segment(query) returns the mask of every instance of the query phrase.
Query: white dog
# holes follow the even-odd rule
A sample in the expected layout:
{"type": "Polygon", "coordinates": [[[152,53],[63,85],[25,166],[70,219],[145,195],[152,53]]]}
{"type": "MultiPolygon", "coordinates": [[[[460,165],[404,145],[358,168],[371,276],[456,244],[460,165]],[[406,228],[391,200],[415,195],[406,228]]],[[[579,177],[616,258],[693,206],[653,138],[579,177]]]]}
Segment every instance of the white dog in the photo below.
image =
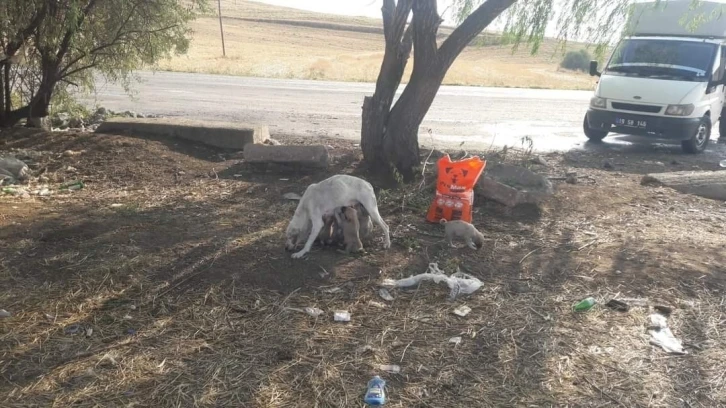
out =
{"type": "Polygon", "coordinates": [[[381,227],[385,233],[384,247],[389,248],[391,244],[388,226],[381,217],[378,211],[376,198],[372,185],[363,179],[348,175],[336,175],[317,183],[311,184],[304,193],[287,228],[286,235],[286,250],[295,250],[302,242],[306,242],[303,249],[293,254],[292,258],[300,258],[309,252],[315,240],[324,225],[323,217],[333,215],[335,208],[354,205],[360,203],[371,217],[372,221],[381,227]]]}

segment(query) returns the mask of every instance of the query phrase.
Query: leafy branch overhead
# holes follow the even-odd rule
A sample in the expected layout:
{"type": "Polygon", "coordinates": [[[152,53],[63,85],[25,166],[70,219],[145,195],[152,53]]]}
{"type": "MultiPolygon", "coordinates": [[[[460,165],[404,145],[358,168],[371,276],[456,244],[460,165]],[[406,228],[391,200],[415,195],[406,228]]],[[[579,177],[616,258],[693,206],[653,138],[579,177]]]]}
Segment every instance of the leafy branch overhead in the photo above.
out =
{"type": "Polygon", "coordinates": [[[188,51],[190,32],[189,24],[197,12],[206,8],[206,0],[192,0],[185,2],[174,0],[4,0],[0,5],[0,52],[9,57],[17,56],[17,64],[3,64],[2,91],[3,97],[0,112],[0,125],[10,125],[27,116],[41,117],[46,115],[51,98],[57,93],[63,93],[67,84],[93,89],[95,72],[110,80],[128,83],[130,73],[134,70],[154,64],[161,59],[188,51]],[[19,97],[22,103],[18,107],[11,103],[11,96],[19,97]]]}

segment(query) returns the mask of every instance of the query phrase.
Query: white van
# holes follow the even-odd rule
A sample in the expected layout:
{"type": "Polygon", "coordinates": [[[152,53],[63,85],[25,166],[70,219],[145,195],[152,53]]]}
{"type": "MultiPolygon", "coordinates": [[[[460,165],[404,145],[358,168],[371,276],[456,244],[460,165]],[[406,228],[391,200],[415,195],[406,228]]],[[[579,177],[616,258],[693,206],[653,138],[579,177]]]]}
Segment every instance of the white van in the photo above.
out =
{"type": "Polygon", "coordinates": [[[600,78],[584,120],[584,133],[591,141],[600,141],[610,133],[637,135],[680,141],[685,152],[702,153],[709,142],[711,131],[719,121],[719,134],[726,136],[726,125],[720,121],[724,107],[724,68],[726,64],[726,10],[722,18],[711,18],[713,10],[717,12],[724,3],[703,2],[694,10],[690,10],[691,0],[664,1],[656,8],[653,3],[637,3],[628,27],[631,35],[620,41],[602,73],[598,72],[596,60],[590,63],[590,74],[600,78]],[[685,23],[705,14],[708,20],[697,26],[694,32],[685,23]]]}

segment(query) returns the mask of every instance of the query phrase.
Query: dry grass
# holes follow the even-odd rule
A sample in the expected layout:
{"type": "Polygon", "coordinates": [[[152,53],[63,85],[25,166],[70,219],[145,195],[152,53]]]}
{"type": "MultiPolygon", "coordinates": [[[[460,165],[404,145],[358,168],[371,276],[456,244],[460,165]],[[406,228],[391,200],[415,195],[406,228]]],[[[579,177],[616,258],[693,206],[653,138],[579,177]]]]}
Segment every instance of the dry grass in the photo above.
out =
{"type": "MultiPolygon", "coordinates": [[[[311,13],[243,1],[225,6],[224,15],[229,17],[224,20],[227,57],[222,57],[218,20],[214,17],[202,17],[194,23],[194,38],[189,54],[160,63],[159,67],[164,70],[277,78],[375,82],[383,55],[383,34],[369,31],[380,30],[380,20],[357,18],[311,13]],[[301,26],[297,24],[316,24],[322,27],[301,26]]],[[[451,68],[445,80],[445,84],[509,87],[573,89],[593,89],[593,80],[586,74],[560,70],[558,66],[563,56],[555,41],[547,41],[537,56],[530,56],[528,48],[524,46],[513,55],[511,46],[494,45],[471,47],[464,52],[451,68]]],[[[412,67],[410,63],[406,75],[410,74],[412,67]]],[[[582,48],[577,43],[570,48],[582,48]]]]}
{"type": "MultiPolygon", "coordinates": [[[[284,228],[295,204],[279,199],[284,192],[297,191],[328,174],[253,173],[238,164],[233,154],[176,141],[68,133],[55,135],[23,134],[8,138],[3,150],[22,148],[42,152],[37,162],[52,186],[71,178],[83,177],[89,187],[74,193],[56,193],[49,199],[0,197],[0,302],[14,316],[0,320],[0,404],[4,407],[48,406],[271,407],[359,407],[366,382],[381,364],[400,364],[401,374],[387,374],[391,407],[553,406],[712,407],[726,404],[723,318],[725,209],[715,202],[639,185],[640,173],[660,169],[671,153],[654,151],[614,158],[611,151],[547,156],[550,166],[536,169],[558,177],[570,167],[591,178],[578,185],[559,184],[557,195],[538,208],[507,209],[477,198],[475,223],[488,236],[484,251],[448,248],[439,241],[440,227],[422,221],[432,193],[429,189],[378,190],[381,212],[392,230],[394,247],[382,252],[377,228],[367,256],[346,257],[331,250],[315,250],[305,261],[292,261],[282,248],[284,228]],[[668,322],[676,336],[687,342],[688,356],[670,356],[649,345],[644,324],[650,311],[639,307],[622,314],[599,306],[589,313],[573,314],[570,305],[591,294],[602,302],[614,297],[641,297],[676,308],[668,322]],[[449,273],[459,267],[485,282],[476,294],[448,302],[448,289],[428,283],[414,289],[394,291],[395,301],[386,303],[376,295],[381,280],[423,272],[431,261],[449,273]],[[292,309],[310,306],[322,308],[327,314],[315,319],[292,309]],[[333,323],[332,310],[350,310],[352,323],[333,323]],[[451,310],[464,303],[474,310],[464,319],[453,315],[451,310]],[[616,163],[617,173],[599,169],[604,156],[616,163]],[[93,331],[90,336],[65,332],[73,324],[93,331]],[[57,154],[68,149],[86,152],[70,158],[57,154]],[[448,342],[453,336],[463,337],[459,346],[448,342]]],[[[346,142],[325,140],[334,146],[334,173],[360,173],[356,166],[359,151],[346,142]]],[[[713,156],[679,157],[681,168],[702,165],[713,156]]],[[[488,161],[504,160],[499,154],[486,154],[488,161]]]]}

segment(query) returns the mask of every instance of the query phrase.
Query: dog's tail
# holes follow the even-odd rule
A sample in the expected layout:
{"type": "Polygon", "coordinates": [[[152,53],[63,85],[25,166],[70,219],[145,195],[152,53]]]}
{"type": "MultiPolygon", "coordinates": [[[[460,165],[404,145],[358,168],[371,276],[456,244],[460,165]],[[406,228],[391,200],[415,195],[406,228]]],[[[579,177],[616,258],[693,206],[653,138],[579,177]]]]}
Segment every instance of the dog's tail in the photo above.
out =
{"type": "Polygon", "coordinates": [[[444,218],[443,218],[439,221],[440,224],[444,224],[448,221],[444,218]]]}

